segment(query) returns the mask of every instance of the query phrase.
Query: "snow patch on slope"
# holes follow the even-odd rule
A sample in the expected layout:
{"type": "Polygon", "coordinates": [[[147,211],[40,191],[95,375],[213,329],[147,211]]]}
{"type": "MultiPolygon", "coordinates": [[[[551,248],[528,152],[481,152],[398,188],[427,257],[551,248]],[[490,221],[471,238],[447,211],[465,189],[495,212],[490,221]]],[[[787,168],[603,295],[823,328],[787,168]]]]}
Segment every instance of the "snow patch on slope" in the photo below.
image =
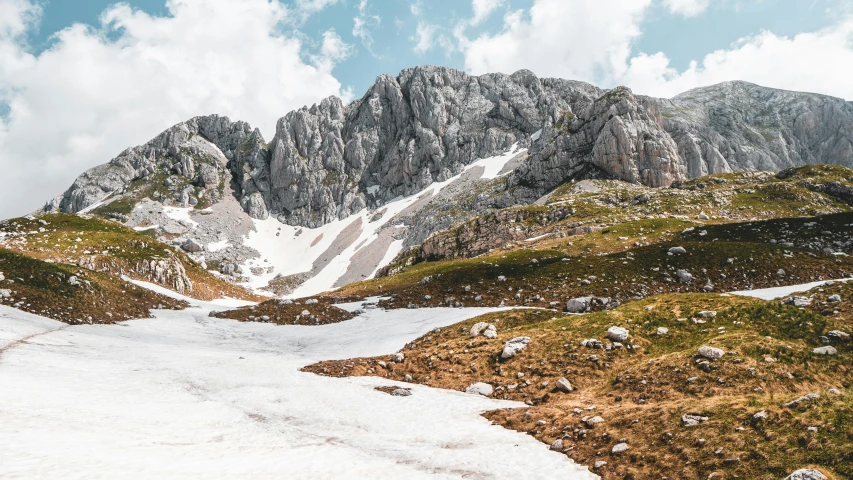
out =
{"type": "MultiPolygon", "coordinates": [[[[458,478],[593,479],[598,477],[528,435],[491,424],[479,414],[487,410],[525,405],[411,384],[412,397],[394,397],[374,390],[375,386],[393,384],[380,378],[330,378],[297,371],[300,367],[318,360],[392,353],[417,336],[488,311],[484,309],[373,310],[352,320],[327,326],[282,326],[209,318],[207,309],[195,308],[182,311],[155,311],[156,318],[111,325],[75,326],[39,336],[4,352],[0,366],[0,435],[4,446],[0,451],[0,477],[55,479],[94,478],[228,479],[232,478],[347,479],[401,478],[414,479],[458,478]]],[[[21,312],[0,306],[1,314],[16,316],[21,312]]],[[[22,316],[18,321],[28,323],[32,316],[22,316]]]]}
{"type": "MultiPolygon", "coordinates": [[[[353,255],[361,248],[365,248],[378,239],[381,229],[394,227],[389,222],[422,198],[433,198],[445,188],[458,180],[471,168],[481,167],[485,170],[479,179],[487,180],[497,178],[509,162],[518,155],[526,151],[515,144],[507,153],[475,161],[463,169],[460,174],[441,182],[435,182],[423,190],[408,197],[399,197],[382,206],[376,211],[365,209],[345,219],[335,221],[314,229],[286,225],[271,217],[265,220],[252,219],[256,230],[249,233],[243,244],[260,252],[261,256],[246,262],[243,266],[244,273],[250,277],[245,286],[255,289],[264,287],[277,276],[286,276],[309,273],[315,264],[349,226],[361,221],[361,228],[358,237],[339,254],[333,258],[315,275],[309,278],[288,296],[294,298],[308,296],[330,290],[347,272],[351,265],[353,255]],[[261,274],[252,274],[252,269],[261,270],[261,274]],[[374,218],[379,212],[383,213],[380,218],[374,218]]],[[[383,255],[379,265],[359,265],[371,279],[379,269],[390,263],[403,248],[403,240],[395,240],[383,255]]]]}

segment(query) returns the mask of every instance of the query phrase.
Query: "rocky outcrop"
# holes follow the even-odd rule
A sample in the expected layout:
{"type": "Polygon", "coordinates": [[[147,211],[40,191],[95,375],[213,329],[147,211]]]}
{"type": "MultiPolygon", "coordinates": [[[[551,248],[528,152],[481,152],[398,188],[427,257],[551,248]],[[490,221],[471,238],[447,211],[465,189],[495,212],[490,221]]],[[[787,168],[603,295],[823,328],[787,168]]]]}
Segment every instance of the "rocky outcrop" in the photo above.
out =
{"type": "Polygon", "coordinates": [[[687,172],[679,157],[677,145],[665,131],[655,102],[650,99],[636,96],[626,87],[618,87],[603,94],[576,114],[570,110],[561,111],[554,122],[547,121],[540,137],[531,150],[531,157],[509,180],[510,186],[521,186],[531,189],[536,197],[571,179],[596,177],[615,178],[656,187],[669,185],[674,181],[685,180],[687,172]]]}
{"type": "MultiPolygon", "coordinates": [[[[45,206],[48,211],[78,212],[136,181],[165,168],[207,189],[227,176],[241,205],[254,219],[274,216],[287,224],[316,227],[368,208],[378,208],[394,198],[415,194],[434,182],[450,179],[473,161],[507,151],[514,144],[530,148],[528,159],[498,187],[506,194],[485,196],[470,208],[480,213],[489,209],[529,203],[568,180],[582,178],[617,178],[656,187],[707,174],[743,170],[775,170],[811,163],[853,164],[853,103],[820,95],[781,91],[736,81],[689,91],[669,100],[635,95],[625,86],[606,91],[585,83],[559,79],[536,78],[530,71],[474,76],[449,68],[426,66],[403,70],[398,76],[381,75],[363,97],[346,106],[335,96],[281,117],[270,144],[247,124],[216,116],[199,117],[175,126],[145,145],[126,150],[116,158],[81,175],[67,192],[45,206]],[[228,162],[228,176],[181,150],[192,138],[202,138],[219,149],[228,162]]],[[[180,193],[185,205],[198,201],[189,191],[180,193]]],[[[416,236],[425,239],[435,228],[419,229],[416,236]]],[[[449,226],[438,221],[436,229],[449,226]]]]}
{"type": "Polygon", "coordinates": [[[853,103],[829,96],[772,89],[740,81],[732,81],[688,91],[669,100],[655,100],[661,113],[664,128],[677,144],[680,157],[689,177],[693,178],[712,173],[755,170],[776,171],[789,167],[825,163],[853,166],[853,103]]]}
{"type": "MultiPolygon", "coordinates": [[[[201,165],[197,158],[198,151],[190,147],[194,138],[200,137],[216,147],[224,156],[223,160],[231,160],[231,167],[266,163],[266,150],[250,148],[255,141],[264,144],[259,132],[244,122],[232,122],[227,117],[211,116],[197,117],[172,127],[144,145],[129,148],[108,163],[93,168],[83,173],[64,194],[50,201],[45,207],[45,211],[76,213],[99,202],[109,195],[123,193],[134,180],[144,180],[153,174],[166,172],[186,179],[190,182],[209,188],[213,187],[212,182],[219,183],[219,169],[225,167],[212,162],[201,165]]],[[[263,184],[263,178],[256,180],[239,168],[240,175],[236,178],[241,182],[243,191],[250,191],[263,184]]],[[[188,193],[184,203],[190,202],[188,193]]]]}

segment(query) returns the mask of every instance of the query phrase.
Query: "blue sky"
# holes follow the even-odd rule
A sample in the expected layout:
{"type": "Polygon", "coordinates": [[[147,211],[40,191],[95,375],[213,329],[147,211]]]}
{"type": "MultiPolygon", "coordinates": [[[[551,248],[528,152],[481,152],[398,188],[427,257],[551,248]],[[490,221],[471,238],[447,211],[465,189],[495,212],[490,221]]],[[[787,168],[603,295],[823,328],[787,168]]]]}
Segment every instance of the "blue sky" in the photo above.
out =
{"type": "Polygon", "coordinates": [[[686,90],[729,80],[743,80],[771,87],[820,93],[853,100],[853,3],[849,0],[167,0],[130,0],[126,4],[101,0],[0,0],[0,169],[0,218],[30,212],[61,192],[85,169],[104,163],[128,147],[144,143],[168,127],[198,115],[217,114],[249,122],[269,140],[274,136],[277,120],[289,112],[335,94],[347,100],[362,96],[377,76],[421,64],[445,65],[477,74],[528,69],[539,75],[586,81],[605,88],[626,84],[636,93],[669,98],[686,90]]]}
{"type": "MultiPolygon", "coordinates": [[[[444,35],[452,35],[452,26],[472,16],[472,3],[458,0],[419,1],[422,15],[414,15],[411,5],[419,3],[397,0],[373,0],[368,3],[370,13],[381,17],[377,25],[372,27],[373,47],[369,50],[353,33],[353,19],[358,13],[359,0],[342,0],[309,17],[303,24],[283,27],[283,31],[296,32],[302,35],[306,44],[305,57],[318,49],[322,33],[331,28],[355,49],[352,55],[335,66],[333,72],[343,85],[352,87],[356,96],[360,96],[380,73],[396,74],[402,69],[421,64],[445,65],[465,69],[464,56],[460,51],[437,48],[421,53],[413,51],[418,21],[425,21],[445,27],[444,35]]],[[[687,18],[671,11],[662,3],[655,4],[646,12],[640,25],[642,33],[631,46],[633,53],[665,52],[676,69],[685,69],[691,60],[698,60],[715,50],[728,48],[739,39],[765,30],[781,36],[790,36],[823,28],[832,24],[838,11],[827,11],[835,2],[820,0],[801,0],[721,1],[713,1],[702,14],[687,18]]],[[[43,16],[38,28],[30,32],[29,39],[34,50],[39,51],[50,46],[52,34],[75,23],[98,25],[101,12],[117,2],[106,0],[48,0],[43,3],[43,16]]],[[[508,0],[481,24],[469,31],[472,36],[501,30],[503,23],[502,14],[507,11],[529,9],[534,0],[508,0]]],[[[153,15],[164,16],[170,14],[163,0],[131,0],[124,3],[153,15]]],[[[292,0],[284,3],[296,8],[292,0]]]]}

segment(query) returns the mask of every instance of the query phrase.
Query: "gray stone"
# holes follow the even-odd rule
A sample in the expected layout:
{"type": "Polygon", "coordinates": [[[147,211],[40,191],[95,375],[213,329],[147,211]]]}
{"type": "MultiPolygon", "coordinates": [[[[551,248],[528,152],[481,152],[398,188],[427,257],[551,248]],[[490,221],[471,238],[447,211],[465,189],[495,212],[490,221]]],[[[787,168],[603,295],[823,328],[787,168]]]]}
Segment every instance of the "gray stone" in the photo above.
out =
{"type": "Polygon", "coordinates": [[[698,350],[698,354],[701,356],[711,360],[718,360],[722,358],[726,354],[723,350],[718,348],[707,346],[701,346],[698,350]]]}
{"type": "Polygon", "coordinates": [[[550,445],[550,449],[554,451],[562,451],[563,449],[563,443],[562,439],[557,439],[550,445]]]}
{"type": "Polygon", "coordinates": [[[693,275],[686,270],[682,269],[678,269],[676,273],[677,279],[678,277],[679,282],[684,283],[689,283],[693,281],[693,275]]]}
{"type": "Polygon", "coordinates": [[[694,414],[683,414],[681,420],[683,426],[688,427],[696,426],[708,420],[708,417],[703,416],[694,414]]]}
{"type": "Polygon", "coordinates": [[[393,390],[392,389],[391,395],[394,396],[399,396],[403,397],[406,396],[411,396],[412,394],[410,390],[402,388],[397,388],[393,390]]]}
{"type": "Polygon", "coordinates": [[[181,248],[185,251],[191,253],[196,253],[204,251],[204,247],[192,239],[188,239],[181,244],[181,248]]]}
{"type": "Polygon", "coordinates": [[[680,246],[675,246],[677,247],[672,247],[667,251],[671,254],[686,254],[687,252],[685,248],[680,246]]]}
{"type": "Polygon", "coordinates": [[[593,298],[594,297],[581,297],[568,300],[566,306],[566,311],[569,313],[583,313],[589,311],[593,298]]]}
{"type": "Polygon", "coordinates": [[[500,357],[505,360],[510,359],[514,357],[528,345],[530,341],[530,337],[523,336],[513,338],[506,342],[501,353],[500,357]]]}
{"type": "Polygon", "coordinates": [[[403,353],[399,352],[392,355],[392,361],[396,363],[401,363],[405,360],[405,356],[403,353]]]}
{"type": "Polygon", "coordinates": [[[838,353],[836,348],[832,346],[825,346],[821,347],[813,348],[812,352],[817,355],[825,355],[830,356],[835,355],[838,353]]]}
{"type": "Polygon", "coordinates": [[[827,480],[827,478],[824,474],[817,470],[813,469],[800,469],[793,472],[784,479],[787,480],[827,480]]]}
{"type": "Polygon", "coordinates": [[[616,342],[624,342],[628,339],[629,335],[629,331],[623,327],[615,326],[611,326],[607,331],[607,337],[616,342]]]}
{"type": "Polygon", "coordinates": [[[468,386],[465,391],[467,393],[480,395],[485,396],[491,396],[494,390],[491,384],[481,382],[477,382],[468,386]]]}
{"type": "Polygon", "coordinates": [[[615,445],[611,448],[611,453],[615,454],[619,454],[625,452],[629,450],[629,446],[625,443],[619,443],[615,445]]]}
{"type": "Polygon", "coordinates": [[[556,388],[557,390],[565,393],[569,393],[573,391],[573,388],[570,382],[566,378],[562,377],[556,381],[556,388]]]}

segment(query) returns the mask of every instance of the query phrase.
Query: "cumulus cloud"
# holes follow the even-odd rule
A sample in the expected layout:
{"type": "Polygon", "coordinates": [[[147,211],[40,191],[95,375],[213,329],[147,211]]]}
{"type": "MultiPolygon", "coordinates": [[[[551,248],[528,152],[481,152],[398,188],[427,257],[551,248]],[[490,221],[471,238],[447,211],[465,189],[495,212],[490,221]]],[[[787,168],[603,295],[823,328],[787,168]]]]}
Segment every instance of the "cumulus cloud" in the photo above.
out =
{"type": "Polygon", "coordinates": [[[735,79],[778,88],[827,94],[848,99],[853,99],[853,32],[853,18],[846,18],[836,25],[814,32],[802,33],[792,37],[778,36],[768,31],[741,39],[729,49],[712,52],[699,61],[692,62],[686,70],[679,71],[671,67],[668,58],[662,53],[651,55],[641,54],[631,59],[629,68],[620,76],[621,82],[630,86],[640,93],[658,96],[670,97],[688,89],[735,79]]]}
{"type": "Polygon", "coordinates": [[[664,4],[670,12],[681,15],[685,17],[692,17],[701,14],[708,8],[710,0],[664,0],[664,4]]]}
{"type": "Polygon", "coordinates": [[[497,9],[505,4],[505,0],[472,0],[472,7],[474,15],[471,21],[471,25],[478,25],[497,9]]]}
{"type": "Polygon", "coordinates": [[[500,72],[511,73],[523,67],[543,76],[555,76],[595,82],[601,72],[624,71],[632,43],[640,34],[639,22],[652,0],[613,0],[606,2],[592,2],[585,0],[536,0],[530,9],[510,12],[505,16],[502,32],[492,35],[486,34],[472,40],[459,35],[467,69],[474,73],[500,72]]]}
{"type": "MultiPolygon", "coordinates": [[[[632,46],[640,34],[644,14],[652,4],[651,0],[611,0],[607,2],[589,2],[582,0],[535,0],[531,9],[511,12],[505,16],[502,31],[470,39],[465,36],[463,28],[456,31],[464,57],[466,69],[477,74],[495,71],[509,73],[525,67],[542,76],[553,76],[587,81],[605,87],[627,85],[639,93],[657,96],[670,97],[690,89],[730,80],[743,80],[771,87],[814,92],[853,99],[853,29],[853,12],[849,7],[837,11],[839,20],[832,26],[813,32],[801,33],[792,37],[780,36],[768,31],[740,39],[727,48],[710,53],[681,70],[674,68],[665,53],[635,53],[632,46]]],[[[696,14],[708,6],[706,1],[664,0],[672,12],[681,15],[696,14]]]]}
{"type": "Polygon", "coordinates": [[[434,37],[436,36],[437,26],[424,22],[419,22],[416,28],[415,35],[411,38],[415,42],[414,51],[417,53],[423,54],[431,49],[434,44],[434,37]]]}
{"type": "Polygon", "coordinates": [[[358,15],[353,18],[353,28],[352,33],[355,37],[360,39],[363,46],[370,52],[375,55],[372,49],[373,43],[372,30],[380,26],[381,22],[381,17],[377,15],[370,13],[369,9],[368,0],[360,0],[358,7],[358,15]]]}
{"type": "Polygon", "coordinates": [[[120,3],[103,12],[98,27],[76,24],[55,34],[51,48],[33,55],[22,42],[22,37],[39,13],[35,3],[22,0],[0,0],[0,102],[8,105],[8,114],[0,119],[0,165],[5,173],[0,181],[0,218],[21,214],[39,207],[44,201],[63,191],[83,169],[105,162],[129,146],[143,143],[169,126],[197,115],[216,113],[250,122],[270,138],[277,119],[288,111],[341,92],[341,85],[331,72],[333,66],[351,51],[334,31],[324,33],[319,53],[309,56],[299,38],[280,33],[293,14],[277,0],[168,0],[169,16],[155,17],[120,3]]]}

